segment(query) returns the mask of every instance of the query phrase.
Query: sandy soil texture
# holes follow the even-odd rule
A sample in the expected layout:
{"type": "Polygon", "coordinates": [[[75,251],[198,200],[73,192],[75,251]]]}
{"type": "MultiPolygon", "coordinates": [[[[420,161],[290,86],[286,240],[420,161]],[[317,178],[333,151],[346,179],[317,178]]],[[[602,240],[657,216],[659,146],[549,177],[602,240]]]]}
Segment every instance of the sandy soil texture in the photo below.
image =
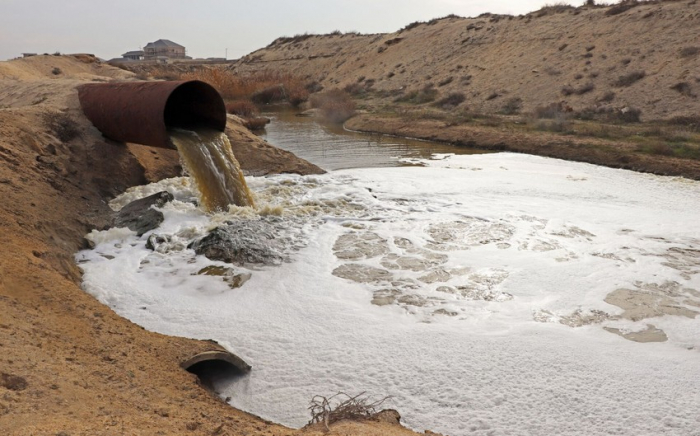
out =
{"type": "Polygon", "coordinates": [[[231,68],[240,73],[264,70],[295,72],[317,82],[326,89],[351,87],[355,93],[365,89],[381,96],[381,104],[431,84],[437,92],[437,100],[452,93],[462,93],[466,99],[456,107],[480,113],[500,113],[509,102],[518,98],[523,112],[529,112],[537,107],[561,102],[575,111],[600,107],[640,109],[642,121],[663,119],[679,115],[696,115],[700,110],[700,50],[697,35],[700,30],[700,14],[694,2],[672,0],[659,2],[644,2],[620,13],[603,6],[568,7],[554,6],[522,16],[484,14],[475,18],[448,17],[424,23],[413,23],[394,33],[366,35],[353,34],[299,35],[280,38],[268,46],[244,57],[231,68]]]}
{"type": "MultiPolygon", "coordinates": [[[[80,274],[72,255],[85,244],[83,237],[91,228],[104,228],[111,213],[106,201],[131,186],[177,174],[180,169],[175,152],[106,141],[81,113],[75,88],[79,83],[133,79],[133,74],[106,66],[89,57],[39,56],[28,59],[0,63],[0,226],[0,428],[3,435],[60,435],[251,434],[283,435],[299,433],[232,408],[200,386],[196,377],[180,368],[180,363],[201,351],[217,349],[217,344],[154,334],[118,316],[80,289],[80,274]]],[[[318,168],[263,143],[232,119],[227,130],[246,171],[255,174],[292,171],[306,173],[319,172],[318,168]]],[[[405,434],[411,432],[385,421],[341,424],[330,434],[405,434]]],[[[322,434],[321,430],[308,429],[307,434],[322,434]]]]}

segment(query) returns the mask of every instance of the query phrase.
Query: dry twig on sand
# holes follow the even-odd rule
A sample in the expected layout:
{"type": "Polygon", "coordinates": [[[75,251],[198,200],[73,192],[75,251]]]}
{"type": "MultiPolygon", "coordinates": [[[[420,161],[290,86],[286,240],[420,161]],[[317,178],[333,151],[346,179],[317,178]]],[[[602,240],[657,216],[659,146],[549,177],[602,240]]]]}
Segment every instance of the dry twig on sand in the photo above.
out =
{"type": "Polygon", "coordinates": [[[323,396],[317,395],[312,398],[308,408],[312,417],[308,424],[323,422],[327,429],[329,429],[329,425],[336,422],[347,419],[366,419],[370,418],[378,412],[377,410],[387,399],[392,398],[387,396],[380,400],[373,402],[369,402],[369,398],[365,396],[365,392],[352,396],[340,392],[328,398],[323,396]],[[330,401],[338,397],[347,398],[333,406],[330,401]]]}

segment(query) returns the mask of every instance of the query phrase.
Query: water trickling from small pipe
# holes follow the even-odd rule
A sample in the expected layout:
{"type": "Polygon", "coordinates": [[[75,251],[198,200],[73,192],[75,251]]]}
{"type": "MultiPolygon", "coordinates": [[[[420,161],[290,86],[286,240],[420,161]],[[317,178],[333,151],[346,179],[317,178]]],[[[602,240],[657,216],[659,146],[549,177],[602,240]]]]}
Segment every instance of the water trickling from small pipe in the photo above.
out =
{"type": "Polygon", "coordinates": [[[233,153],[229,140],[224,133],[211,129],[199,129],[195,131],[179,129],[174,129],[169,132],[171,140],[177,148],[186,171],[192,177],[199,192],[201,204],[206,211],[225,210],[231,204],[238,206],[255,206],[252,194],[249,190],[244,178],[239,164],[233,153]]]}

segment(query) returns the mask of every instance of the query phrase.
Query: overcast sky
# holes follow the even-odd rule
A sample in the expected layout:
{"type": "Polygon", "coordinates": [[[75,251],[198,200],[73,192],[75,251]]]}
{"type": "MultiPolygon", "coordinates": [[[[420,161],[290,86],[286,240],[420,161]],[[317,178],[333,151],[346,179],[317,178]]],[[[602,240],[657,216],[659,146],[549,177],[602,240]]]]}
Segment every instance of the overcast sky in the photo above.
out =
{"type": "MultiPolygon", "coordinates": [[[[136,50],[157,39],[169,39],[186,47],[188,55],[195,57],[220,57],[237,58],[265,46],[278,37],[306,33],[327,33],[335,30],[367,33],[392,32],[414,21],[424,21],[453,13],[460,16],[477,16],[483,12],[521,14],[536,10],[548,3],[559,3],[553,0],[262,0],[0,0],[0,60],[14,58],[24,52],[51,53],[58,51],[64,53],[87,52],[106,59],[117,57],[127,51],[136,50]]],[[[570,4],[579,6],[584,0],[568,0],[570,4]]]]}

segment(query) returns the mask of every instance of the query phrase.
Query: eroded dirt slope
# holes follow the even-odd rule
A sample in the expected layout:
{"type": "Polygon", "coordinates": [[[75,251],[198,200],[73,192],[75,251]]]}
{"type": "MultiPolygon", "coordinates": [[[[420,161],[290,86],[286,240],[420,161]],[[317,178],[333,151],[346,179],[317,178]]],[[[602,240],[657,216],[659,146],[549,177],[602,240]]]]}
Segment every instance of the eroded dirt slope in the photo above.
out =
{"type": "MultiPolygon", "coordinates": [[[[39,56],[29,59],[0,63],[0,266],[0,433],[10,435],[62,435],[249,434],[284,435],[298,432],[233,409],[201,387],[196,377],[180,368],[180,363],[198,352],[218,347],[214,344],[152,333],[118,316],[80,289],[80,273],[72,257],[83,245],[83,236],[91,229],[106,226],[110,212],[106,201],[130,186],[173,175],[178,171],[177,156],[172,151],[108,142],[82,115],[74,86],[87,81],[131,80],[132,74],[97,63],[90,58],[39,56]]],[[[318,171],[315,167],[288,154],[281,154],[253,136],[233,120],[228,129],[242,155],[251,154],[243,162],[244,169],[259,174],[275,171],[318,171]]],[[[406,429],[386,422],[353,423],[349,431],[343,426],[343,434],[404,434],[406,429]]]]}

